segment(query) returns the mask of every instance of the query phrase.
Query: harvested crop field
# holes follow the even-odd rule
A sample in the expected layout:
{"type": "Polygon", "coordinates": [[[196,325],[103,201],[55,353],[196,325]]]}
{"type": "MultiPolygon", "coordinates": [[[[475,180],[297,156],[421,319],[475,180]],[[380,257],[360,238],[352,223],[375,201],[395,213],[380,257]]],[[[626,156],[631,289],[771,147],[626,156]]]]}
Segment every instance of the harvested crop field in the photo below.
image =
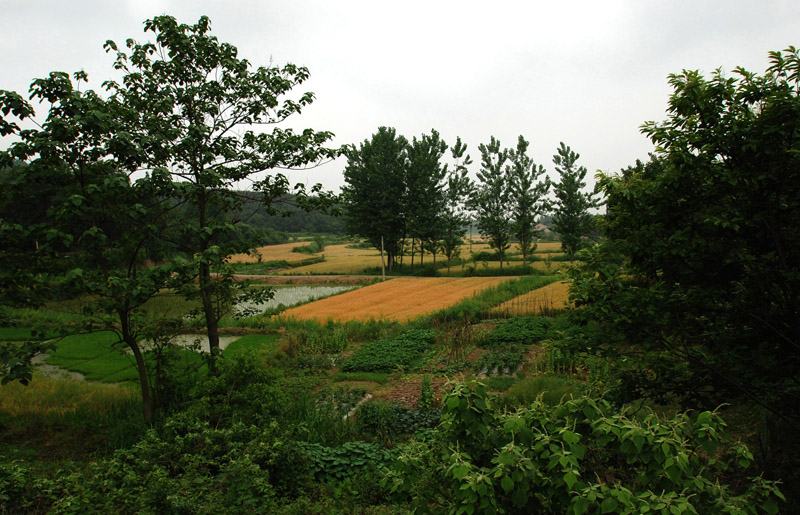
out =
{"type": "Polygon", "coordinates": [[[383,319],[404,321],[454,305],[463,299],[508,280],[504,277],[441,278],[404,278],[393,279],[285,311],[282,316],[289,318],[315,320],[324,322],[330,319],[341,323],[352,320],[365,321],[372,319],[383,319]]]}
{"type": "Polygon", "coordinates": [[[291,251],[293,248],[303,246],[308,244],[308,242],[295,242],[283,244],[270,245],[257,248],[253,254],[236,254],[230,257],[230,262],[235,263],[259,263],[258,256],[260,253],[262,262],[283,260],[289,262],[295,262],[300,261],[309,257],[310,255],[291,251]]]}
{"type": "MultiPolygon", "coordinates": [[[[380,252],[373,249],[363,249],[347,248],[346,244],[326,246],[322,254],[325,258],[324,262],[294,268],[277,273],[294,275],[301,274],[358,274],[371,267],[380,268],[381,264],[380,252]]],[[[309,257],[299,254],[295,253],[296,256],[309,257]]]]}
{"type": "Polygon", "coordinates": [[[564,309],[567,305],[569,301],[568,294],[569,283],[566,281],[560,281],[529,292],[523,295],[514,298],[497,306],[491,310],[492,314],[508,316],[527,316],[538,315],[556,310],[564,309]]]}

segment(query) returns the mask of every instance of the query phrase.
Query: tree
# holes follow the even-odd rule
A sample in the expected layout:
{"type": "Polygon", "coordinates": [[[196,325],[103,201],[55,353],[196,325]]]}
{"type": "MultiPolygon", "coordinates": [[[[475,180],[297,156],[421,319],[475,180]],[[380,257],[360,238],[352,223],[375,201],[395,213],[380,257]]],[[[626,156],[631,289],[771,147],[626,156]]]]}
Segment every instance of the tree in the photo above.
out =
{"type": "Polygon", "coordinates": [[[470,197],[474,189],[474,184],[468,176],[468,167],[472,162],[469,155],[464,156],[467,147],[459,137],[451,150],[451,154],[454,161],[453,169],[448,173],[446,187],[444,191],[445,203],[439,218],[442,230],[441,248],[447,261],[449,275],[451,261],[460,255],[460,247],[465,228],[471,222],[467,206],[470,197]]]}
{"type": "Polygon", "coordinates": [[[546,198],[550,185],[549,179],[545,176],[544,180],[535,181],[546,172],[542,165],[537,166],[527,154],[529,143],[520,134],[516,149],[509,149],[508,154],[510,163],[507,167],[506,172],[509,178],[510,198],[513,208],[512,234],[517,238],[523,258],[523,266],[527,264],[527,258],[535,249],[534,239],[537,235],[534,229],[538,218],[546,212],[549,206],[546,198]]]}
{"type": "Polygon", "coordinates": [[[597,206],[594,193],[581,191],[587,185],[584,181],[587,171],[585,167],[575,165],[580,156],[562,142],[553,160],[560,177],[559,182],[552,184],[556,198],[553,220],[555,229],[560,235],[562,243],[562,248],[573,262],[575,253],[583,246],[583,237],[590,233],[593,227],[593,217],[589,209],[597,206]]]}
{"type": "MultiPolygon", "coordinates": [[[[115,68],[123,73],[122,82],[106,82],[112,100],[129,108],[126,124],[130,140],[144,152],[144,164],[152,170],[166,170],[178,181],[177,198],[193,208],[193,214],[186,219],[178,243],[188,255],[194,256],[197,291],[203,309],[212,355],[219,352],[218,322],[230,305],[231,299],[215,299],[215,295],[235,291],[223,266],[228,255],[249,249],[249,243],[225,236],[235,230],[235,223],[224,215],[237,208],[243,200],[233,188],[242,181],[252,181],[254,189],[262,193],[262,201],[266,207],[292,190],[283,173],[261,174],[278,169],[305,167],[336,156],[339,152],[322,146],[333,136],[330,132],[316,132],[310,129],[297,133],[290,129],[275,128],[270,132],[253,128],[275,125],[300,112],[313,101],[313,93],[307,92],[295,99],[286,97],[293,88],[303,83],[310,75],[306,68],[288,64],[283,67],[260,67],[252,69],[248,61],[239,57],[237,48],[210,35],[210,20],[204,16],[194,25],[179,24],[172,16],[159,16],[145,21],[144,31],[155,35],[155,42],[138,43],[130,38],[126,43],[129,53],[122,52],[112,40],[105,43],[107,51],[116,53],[115,68]],[[216,279],[212,272],[216,270],[222,272],[216,279]]],[[[297,185],[294,193],[305,196],[304,185],[297,185]]]]}
{"type": "Polygon", "coordinates": [[[432,129],[430,135],[425,134],[419,139],[414,137],[408,149],[408,170],[406,181],[406,211],[408,215],[407,231],[409,236],[420,240],[420,264],[423,263],[424,250],[425,246],[432,251],[435,264],[437,243],[441,237],[442,229],[440,216],[443,209],[445,200],[443,192],[444,184],[447,174],[447,165],[442,165],[440,161],[448,146],[440,137],[438,132],[432,129]]]}
{"type": "MultiPolygon", "coordinates": [[[[131,141],[122,121],[131,115],[128,107],[111,100],[103,100],[91,90],[80,92],[65,73],[53,71],[48,78],[33,81],[30,97],[51,103],[48,114],[40,129],[10,130],[20,139],[0,156],[0,167],[12,167],[17,160],[23,160],[24,166],[17,166],[3,198],[3,211],[14,218],[3,220],[3,234],[11,226],[26,236],[2,253],[14,259],[13,268],[22,271],[25,282],[3,286],[4,294],[21,290],[32,296],[24,300],[42,303],[51,289],[85,297],[83,330],[112,330],[133,355],[139,377],[145,420],[152,418],[153,405],[147,368],[140,340],[150,321],[141,314],[143,305],[180,276],[181,267],[174,263],[142,267],[149,250],[166,228],[169,218],[172,183],[167,174],[159,170],[135,180],[130,178],[142,162],[141,149],[131,141]],[[60,185],[60,191],[43,189],[35,204],[49,206],[43,219],[41,213],[12,215],[7,202],[20,201],[32,184],[45,183],[60,185]]],[[[17,370],[6,370],[6,379],[29,380],[31,353],[18,362],[17,370]]],[[[11,113],[7,107],[20,100],[16,94],[1,92],[3,115],[11,113]]],[[[22,120],[34,116],[33,108],[25,102],[12,113],[22,120]]],[[[86,74],[79,72],[74,75],[77,81],[86,80],[86,74]]]]}
{"type": "Polygon", "coordinates": [[[481,168],[477,175],[480,182],[471,200],[471,206],[475,211],[478,228],[482,235],[487,238],[490,246],[498,252],[501,267],[509,244],[511,229],[511,217],[509,201],[508,176],[503,166],[508,157],[508,150],[500,150],[500,142],[492,136],[489,145],[480,144],[479,148],[481,155],[481,168]]]}
{"type": "Polygon", "coordinates": [[[348,163],[343,173],[346,185],[342,187],[342,200],[345,211],[345,225],[349,232],[365,238],[375,247],[386,249],[390,271],[401,249],[401,243],[406,233],[407,215],[405,202],[406,196],[406,179],[408,167],[408,141],[401,135],[397,135],[394,128],[379,127],[378,132],[372,135],[372,138],[361,143],[358,149],[350,148],[346,153],[348,163]]]}
{"type": "Polygon", "coordinates": [[[670,75],[671,93],[668,120],[643,124],[642,130],[658,147],[649,163],[638,163],[616,176],[603,176],[598,184],[607,197],[606,234],[626,260],[626,266],[599,286],[590,281],[576,293],[591,312],[623,329],[626,339],[649,351],[649,361],[641,364],[640,389],[650,392],[668,389],[681,397],[700,396],[710,403],[743,395],[796,428],[800,425],[800,270],[800,104],[800,55],[794,46],[782,52],[771,52],[767,74],[760,76],[738,67],[730,78],[718,70],[708,79],[695,70],[670,75]],[[651,373],[651,365],[668,357],[673,366],[662,373],[651,373]]]}

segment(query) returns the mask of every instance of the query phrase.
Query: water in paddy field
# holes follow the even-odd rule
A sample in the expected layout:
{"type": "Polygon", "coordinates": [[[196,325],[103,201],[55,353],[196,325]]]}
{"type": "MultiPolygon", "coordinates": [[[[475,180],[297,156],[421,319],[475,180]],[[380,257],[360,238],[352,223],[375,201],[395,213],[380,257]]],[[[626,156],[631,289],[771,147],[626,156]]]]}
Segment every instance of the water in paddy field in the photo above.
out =
{"type": "Polygon", "coordinates": [[[235,308],[240,312],[245,309],[256,308],[263,311],[272,308],[277,308],[281,303],[285,306],[291,306],[300,303],[320,299],[346,291],[354,289],[358,287],[353,285],[339,286],[305,286],[275,287],[274,297],[267,302],[258,304],[250,303],[242,303],[235,308]]]}

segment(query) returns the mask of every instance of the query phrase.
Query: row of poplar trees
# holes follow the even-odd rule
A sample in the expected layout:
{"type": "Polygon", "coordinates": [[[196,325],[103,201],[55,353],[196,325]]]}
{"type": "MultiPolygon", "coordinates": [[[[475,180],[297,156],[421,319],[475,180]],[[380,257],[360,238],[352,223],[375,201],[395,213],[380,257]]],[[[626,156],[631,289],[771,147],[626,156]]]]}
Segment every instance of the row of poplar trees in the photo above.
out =
{"type": "MultiPolygon", "coordinates": [[[[450,148],[435,129],[410,141],[390,127],[380,127],[372,137],[346,152],[348,163],[344,171],[346,185],[342,189],[346,227],[349,232],[363,237],[371,244],[386,251],[389,270],[402,259],[404,249],[410,241],[412,266],[416,249],[431,251],[434,261],[439,251],[449,263],[459,255],[463,235],[473,220],[502,263],[513,239],[517,242],[525,265],[536,246],[538,220],[546,214],[553,214],[553,227],[560,235],[564,251],[572,258],[592,229],[593,217],[589,210],[598,204],[593,192],[584,192],[587,169],[576,164],[580,156],[562,142],[553,159],[559,178],[558,182],[551,181],[543,165],[535,163],[528,153],[530,143],[520,135],[515,148],[503,148],[499,140],[492,136],[489,143],[479,145],[481,166],[475,182],[468,176],[468,166],[473,163],[461,138],[450,148]]],[[[423,251],[419,262],[423,265],[423,251]]]]}

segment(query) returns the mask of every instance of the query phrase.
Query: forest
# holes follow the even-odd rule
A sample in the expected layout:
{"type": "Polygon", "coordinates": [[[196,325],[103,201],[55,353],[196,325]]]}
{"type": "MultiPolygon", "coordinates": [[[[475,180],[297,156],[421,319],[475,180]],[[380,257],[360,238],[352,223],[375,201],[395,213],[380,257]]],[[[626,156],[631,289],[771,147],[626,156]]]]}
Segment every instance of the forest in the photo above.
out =
{"type": "Polygon", "coordinates": [[[29,97],[0,89],[0,136],[11,138],[0,159],[0,513],[792,513],[800,495],[800,50],[771,51],[763,75],[737,67],[730,75],[687,70],[671,75],[667,118],[640,126],[655,147],[650,157],[615,173],[598,173],[596,190],[588,192],[579,155],[562,142],[552,159],[560,181],[550,181],[522,135],[510,149],[491,136],[475,166],[460,138],[450,147],[435,129],[410,140],[385,126],[359,144],[333,148],[330,131],[285,128],[315,96],[296,92],[310,72],[294,64],[255,67],[210,33],[208,17],[186,26],[168,15],[145,21],[148,42],[104,43],[121,79],[105,81],[101,92],[85,89],[86,74],[55,72],[32,83],[29,97]],[[340,196],[315,185],[291,184],[284,170],[308,169],[334,159],[347,160],[340,196]],[[290,306],[263,307],[294,281],[343,287],[321,302],[311,295],[290,306]],[[549,221],[560,242],[543,243],[541,220],[549,221]],[[32,101],[48,108],[39,122],[32,101]]]}

